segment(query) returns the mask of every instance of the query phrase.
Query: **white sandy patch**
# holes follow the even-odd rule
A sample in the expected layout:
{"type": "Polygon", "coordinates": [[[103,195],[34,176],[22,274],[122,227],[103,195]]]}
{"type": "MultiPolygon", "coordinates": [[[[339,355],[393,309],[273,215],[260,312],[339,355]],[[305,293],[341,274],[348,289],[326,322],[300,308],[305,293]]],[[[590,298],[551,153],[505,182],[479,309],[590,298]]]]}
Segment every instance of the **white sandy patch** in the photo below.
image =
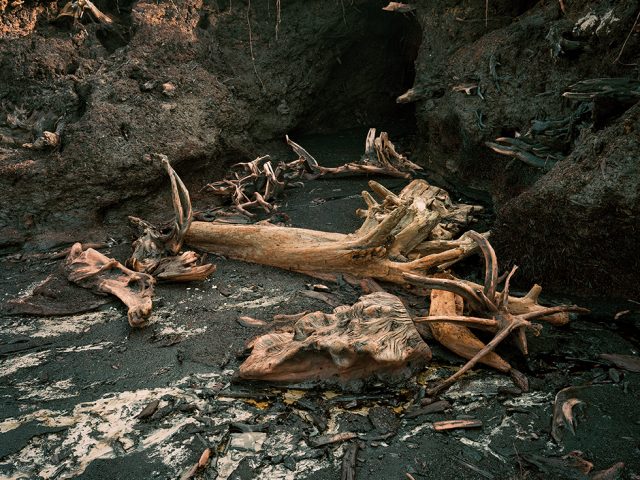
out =
{"type": "Polygon", "coordinates": [[[71,379],[60,380],[49,384],[43,385],[42,381],[32,380],[18,383],[14,386],[20,391],[19,401],[49,401],[75,397],[79,394],[73,390],[75,385],[71,379]]]}
{"type": "Polygon", "coordinates": [[[43,351],[30,353],[21,355],[17,355],[4,360],[0,364],[0,377],[6,377],[14,374],[21,369],[34,367],[40,365],[45,362],[47,358],[50,354],[50,350],[45,350],[43,351]]]}
{"type": "Polygon", "coordinates": [[[7,333],[38,338],[56,337],[67,334],[78,334],[89,331],[93,326],[111,321],[122,321],[124,314],[114,309],[110,309],[105,311],[93,312],[77,315],[61,317],[30,318],[14,322],[4,329],[4,333],[7,333]]]}

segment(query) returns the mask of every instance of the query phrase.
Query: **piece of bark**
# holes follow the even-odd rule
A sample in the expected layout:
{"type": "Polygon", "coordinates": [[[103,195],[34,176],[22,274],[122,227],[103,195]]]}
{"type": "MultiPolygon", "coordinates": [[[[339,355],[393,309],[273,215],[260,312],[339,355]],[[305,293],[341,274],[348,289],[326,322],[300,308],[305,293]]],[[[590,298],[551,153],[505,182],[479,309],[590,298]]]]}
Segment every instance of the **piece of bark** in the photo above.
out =
{"type": "Polygon", "coordinates": [[[405,418],[414,418],[419,416],[424,415],[443,412],[447,409],[451,407],[451,405],[448,401],[444,400],[440,400],[431,403],[425,406],[412,409],[405,414],[405,418]]]}
{"type": "Polygon", "coordinates": [[[65,271],[69,280],[83,287],[101,293],[114,295],[122,301],[128,308],[128,319],[131,326],[141,326],[151,314],[152,306],[152,299],[155,281],[150,275],[134,271],[127,268],[114,259],[109,258],[97,251],[92,249],[83,250],[81,243],[76,243],[72,247],[65,261],[65,271]]]}
{"type": "Polygon", "coordinates": [[[343,457],[341,471],[341,480],[356,480],[357,457],[359,449],[359,445],[357,441],[352,442],[346,450],[343,457]]]}
{"type": "Polygon", "coordinates": [[[332,314],[316,312],[305,315],[296,322],[292,329],[265,334],[251,341],[252,353],[240,367],[240,377],[246,379],[292,382],[329,379],[341,382],[375,376],[391,380],[408,377],[427,363],[431,357],[430,349],[422,340],[402,302],[396,297],[387,293],[374,293],[360,298],[354,306],[338,306],[332,314]]]}
{"type": "Polygon", "coordinates": [[[138,419],[142,420],[151,417],[155,412],[158,408],[160,402],[157,399],[152,401],[148,404],[145,407],[136,417],[138,419]]]}
{"type": "Polygon", "coordinates": [[[255,318],[246,316],[240,316],[242,317],[238,317],[237,322],[241,325],[247,327],[259,327],[267,325],[266,321],[255,318]]]}
{"type": "Polygon", "coordinates": [[[350,440],[357,438],[357,433],[351,432],[343,432],[341,433],[332,434],[326,435],[321,435],[309,438],[309,445],[315,448],[331,444],[338,443],[350,440]]]}
{"type": "Polygon", "coordinates": [[[460,429],[479,428],[483,426],[482,421],[475,419],[463,419],[459,420],[452,420],[433,422],[433,429],[436,431],[445,431],[455,429],[460,429]]]}

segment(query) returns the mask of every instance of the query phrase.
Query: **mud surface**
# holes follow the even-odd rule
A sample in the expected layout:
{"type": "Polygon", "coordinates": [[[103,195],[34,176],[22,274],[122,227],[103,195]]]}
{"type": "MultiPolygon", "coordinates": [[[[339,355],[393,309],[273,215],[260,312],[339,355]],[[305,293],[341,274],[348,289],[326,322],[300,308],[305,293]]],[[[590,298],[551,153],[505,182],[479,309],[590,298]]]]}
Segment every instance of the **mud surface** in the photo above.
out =
{"type": "MultiPolygon", "coordinates": [[[[353,392],[305,385],[286,388],[242,383],[233,377],[241,361],[244,342],[260,331],[238,325],[237,316],[246,315],[268,320],[275,314],[317,310],[330,311],[332,307],[301,294],[314,279],[274,269],[215,258],[218,269],[210,280],[192,285],[158,285],[150,326],[131,331],[123,306],[114,302],[91,313],[56,318],[0,316],[0,477],[5,478],[178,478],[196,462],[205,448],[212,447],[219,454],[199,478],[242,479],[339,479],[343,457],[356,440],[361,447],[356,464],[358,478],[438,478],[443,479],[586,478],[571,468],[545,465],[544,460],[578,450],[600,470],[624,461],[623,479],[640,474],[640,415],[636,404],[640,393],[640,374],[615,368],[597,356],[602,353],[638,354],[640,350],[640,320],[634,303],[609,305],[606,313],[584,317],[563,328],[546,327],[540,337],[531,339],[529,360],[515,356],[511,345],[503,345],[500,353],[529,376],[532,388],[527,394],[517,391],[509,378],[481,367],[441,396],[452,405],[445,412],[418,415],[415,405],[423,386],[450,373],[461,361],[431,341],[434,359],[424,374],[402,386],[356,385],[353,392]],[[575,409],[577,424],[575,435],[563,429],[559,444],[550,437],[553,402],[557,391],[572,385],[585,386],[575,394],[584,403],[575,409]],[[482,428],[439,433],[432,430],[433,421],[470,417],[482,420],[482,428]],[[342,444],[313,447],[316,435],[352,431],[358,438],[342,444]],[[158,401],[156,412],[146,419],[135,418],[153,401],[158,401]],[[614,320],[612,311],[632,310],[614,320]]],[[[353,210],[361,205],[358,192],[366,188],[366,180],[335,180],[309,182],[304,189],[291,192],[280,207],[293,225],[347,232],[359,225],[353,210]]],[[[1,259],[0,295],[3,301],[27,290],[57,267],[56,261],[1,259]]],[[[345,138],[304,138],[305,145],[330,162],[346,161],[361,153],[361,132],[345,138]]],[[[354,302],[362,292],[346,283],[327,284],[340,302],[354,302]]],[[[127,239],[118,237],[105,253],[123,260],[131,250],[127,239]]],[[[415,313],[426,307],[423,299],[405,297],[415,313]]],[[[479,273],[480,263],[471,259],[463,268],[468,273],[479,273]]],[[[382,183],[397,192],[405,182],[381,179],[382,183]]]]}

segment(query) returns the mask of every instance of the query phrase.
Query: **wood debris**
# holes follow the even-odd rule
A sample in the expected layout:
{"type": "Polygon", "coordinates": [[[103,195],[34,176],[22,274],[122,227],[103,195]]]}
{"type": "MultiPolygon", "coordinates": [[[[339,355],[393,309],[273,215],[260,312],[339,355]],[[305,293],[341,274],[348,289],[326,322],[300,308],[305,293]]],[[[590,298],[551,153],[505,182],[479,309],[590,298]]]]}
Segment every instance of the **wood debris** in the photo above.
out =
{"type": "Polygon", "coordinates": [[[153,155],[156,159],[160,160],[167,171],[171,182],[172,201],[175,215],[174,220],[169,226],[157,227],[137,217],[129,217],[130,222],[141,230],[142,234],[133,244],[133,251],[131,256],[127,261],[127,266],[136,271],[147,273],[160,280],[167,281],[185,282],[203,280],[209,277],[217,268],[212,264],[199,264],[200,256],[192,251],[187,251],[180,254],[185,234],[191,223],[193,215],[189,192],[182,181],[172,168],[166,156],[162,155],[153,155]]]}
{"type": "Polygon", "coordinates": [[[65,261],[65,271],[70,281],[99,293],[115,295],[128,307],[128,316],[129,324],[134,327],[142,326],[151,314],[152,306],[152,299],[155,282],[153,277],[145,273],[130,270],[115,259],[111,259],[91,248],[84,250],[80,243],[76,243],[72,247],[65,261]]]}
{"type": "Polygon", "coordinates": [[[449,430],[458,429],[481,428],[483,424],[481,420],[473,419],[461,419],[459,420],[453,420],[441,421],[433,422],[433,429],[436,431],[445,431],[449,430]]]}
{"type": "Polygon", "coordinates": [[[632,372],[640,373],[640,357],[636,355],[605,354],[600,354],[600,358],[601,358],[612,363],[619,368],[632,372]]]}
{"type": "MultiPolygon", "coordinates": [[[[427,277],[408,273],[404,275],[405,279],[417,285],[449,291],[463,298],[468,308],[478,316],[449,315],[422,317],[416,321],[433,322],[446,322],[490,331],[496,334],[488,344],[480,349],[460,370],[444,381],[428,390],[428,395],[433,395],[454,383],[467,371],[475,366],[481,359],[494,350],[499,343],[512,334],[517,347],[526,355],[528,351],[526,332],[531,332],[535,335],[539,335],[542,326],[530,322],[537,319],[554,322],[568,320],[568,312],[587,313],[588,310],[572,305],[563,305],[555,307],[540,307],[536,301],[541,289],[536,287],[523,299],[513,301],[509,295],[510,280],[518,268],[514,266],[505,278],[503,292],[498,292],[499,279],[497,258],[492,247],[486,238],[470,230],[468,233],[478,244],[483,254],[485,265],[485,277],[484,286],[478,286],[466,281],[427,277]],[[558,314],[564,317],[559,319],[558,314]]],[[[518,381],[522,381],[517,374],[518,381]]]]}
{"type": "Polygon", "coordinates": [[[393,295],[386,293],[375,293],[361,297],[354,306],[339,306],[330,314],[315,312],[303,316],[292,327],[280,329],[253,339],[248,346],[253,349],[251,354],[240,367],[239,376],[245,379],[291,382],[335,378],[338,382],[378,375],[382,375],[386,378],[408,378],[411,374],[424,366],[431,358],[430,350],[420,337],[414,326],[411,318],[401,301],[393,295]]]}
{"type": "Polygon", "coordinates": [[[299,161],[303,161],[312,168],[317,177],[332,175],[383,175],[401,178],[412,178],[418,170],[423,170],[420,166],[408,160],[406,156],[398,153],[394,145],[390,140],[386,132],[381,132],[376,138],[376,128],[370,128],[365,141],[365,152],[359,161],[345,164],[338,167],[323,167],[305,150],[287,137],[287,142],[300,157],[299,161]]]}
{"type": "Polygon", "coordinates": [[[388,6],[383,7],[382,10],[401,13],[406,13],[414,11],[417,8],[413,5],[399,2],[389,2],[388,6]]]}
{"type": "Polygon", "coordinates": [[[357,438],[357,433],[351,432],[342,432],[334,434],[326,435],[321,435],[314,437],[309,438],[309,445],[315,448],[331,444],[339,443],[357,438]]]}
{"type": "Polygon", "coordinates": [[[234,164],[226,178],[209,184],[205,188],[212,193],[230,203],[233,209],[249,218],[255,216],[254,210],[259,209],[267,213],[273,213],[276,209],[274,202],[288,188],[300,187],[305,176],[313,171],[314,166],[308,163],[308,158],[313,158],[308,155],[291,162],[281,162],[274,166],[269,155],[259,157],[250,162],[234,164]]]}

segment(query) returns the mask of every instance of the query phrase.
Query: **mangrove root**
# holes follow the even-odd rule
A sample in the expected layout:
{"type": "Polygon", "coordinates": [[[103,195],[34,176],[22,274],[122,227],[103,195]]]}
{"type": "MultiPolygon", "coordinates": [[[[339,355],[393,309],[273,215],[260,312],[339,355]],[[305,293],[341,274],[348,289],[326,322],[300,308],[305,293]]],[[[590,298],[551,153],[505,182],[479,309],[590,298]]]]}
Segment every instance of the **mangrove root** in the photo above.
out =
{"type": "Polygon", "coordinates": [[[426,365],[431,357],[430,349],[420,336],[402,302],[396,296],[383,292],[377,292],[360,298],[353,306],[339,306],[330,314],[315,312],[305,315],[295,322],[295,326],[258,337],[250,342],[252,353],[240,367],[240,377],[247,379],[293,382],[334,378],[344,381],[368,377],[374,375],[388,379],[405,379],[426,365]]]}
{"type": "Polygon", "coordinates": [[[312,166],[308,164],[305,158],[301,157],[297,160],[287,163],[281,162],[274,168],[269,155],[265,155],[250,162],[234,164],[226,179],[209,184],[204,188],[230,202],[235,210],[249,217],[254,217],[253,209],[261,209],[268,213],[275,211],[273,201],[277,199],[285,189],[302,185],[301,181],[307,173],[312,172],[312,166]]]}
{"type": "MultiPolygon", "coordinates": [[[[405,274],[405,280],[418,285],[452,292],[462,297],[471,311],[475,316],[448,315],[423,317],[415,320],[429,322],[447,322],[491,331],[496,335],[486,346],[481,349],[456,373],[431,389],[428,394],[433,395],[452,384],[490,352],[493,352],[497,345],[513,333],[516,344],[525,356],[528,352],[526,332],[531,331],[535,335],[539,335],[542,326],[530,322],[537,319],[545,320],[551,315],[561,314],[566,315],[570,312],[587,313],[588,310],[575,306],[540,307],[536,301],[540,291],[540,287],[532,289],[526,301],[516,302],[518,312],[510,308],[509,283],[518,267],[513,267],[506,277],[502,293],[497,291],[499,280],[497,259],[493,248],[485,237],[470,230],[467,235],[477,242],[483,254],[485,265],[485,276],[484,287],[460,280],[433,278],[412,274],[405,274]]],[[[551,323],[558,323],[557,317],[552,317],[551,323]]]]}
{"type": "Polygon", "coordinates": [[[412,178],[416,171],[423,168],[408,160],[407,157],[397,152],[394,145],[389,139],[387,132],[382,132],[376,138],[376,128],[370,128],[365,141],[365,152],[359,162],[348,163],[338,167],[323,167],[305,150],[287,137],[287,142],[300,157],[300,161],[312,166],[315,176],[338,175],[384,175],[402,178],[412,178]]]}

